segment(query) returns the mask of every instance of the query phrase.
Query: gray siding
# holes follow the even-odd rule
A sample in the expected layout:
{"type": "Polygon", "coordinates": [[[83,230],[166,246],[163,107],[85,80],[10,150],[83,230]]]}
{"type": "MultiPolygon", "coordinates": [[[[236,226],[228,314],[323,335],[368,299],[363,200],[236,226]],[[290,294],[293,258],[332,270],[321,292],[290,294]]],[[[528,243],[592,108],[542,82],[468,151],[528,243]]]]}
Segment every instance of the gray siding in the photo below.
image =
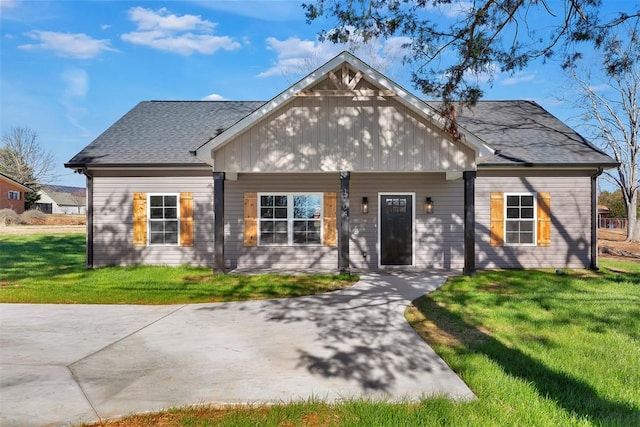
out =
{"type": "MultiPolygon", "coordinates": [[[[149,173],[150,176],[115,176],[114,172],[95,172],[94,179],[94,266],[148,264],[171,265],[191,264],[196,265],[212,265],[214,244],[213,225],[212,178],[210,172],[201,172],[183,173],[167,176],[172,172],[149,173]],[[192,192],[194,206],[194,247],[164,246],[149,246],[142,248],[133,246],[133,196],[135,192],[154,193],[169,193],[192,192]]],[[[124,171],[119,174],[134,173],[124,171]]]]}
{"type": "Polygon", "coordinates": [[[379,193],[400,193],[411,192],[415,193],[415,269],[462,269],[464,261],[463,249],[464,235],[463,225],[464,205],[462,180],[446,181],[444,173],[373,174],[361,173],[353,173],[351,179],[351,231],[350,254],[352,266],[358,269],[378,269],[379,248],[378,235],[378,225],[379,193]],[[435,208],[433,214],[424,214],[423,205],[426,197],[431,197],[435,208]],[[368,197],[369,205],[369,214],[361,214],[361,197],[368,197]],[[367,257],[363,257],[363,252],[367,252],[367,257]]]}
{"type": "MultiPolygon", "coordinates": [[[[351,266],[357,270],[378,270],[378,240],[378,192],[415,192],[416,211],[415,250],[416,269],[432,268],[461,269],[463,265],[463,180],[445,181],[444,173],[369,174],[365,173],[352,173],[350,189],[351,203],[351,235],[350,244],[351,266]],[[435,214],[427,215],[423,213],[422,207],[425,197],[432,197],[435,204],[435,214]],[[361,214],[361,197],[369,197],[369,214],[361,214]],[[367,251],[367,257],[362,256],[367,251]]],[[[332,174],[240,174],[237,181],[225,181],[225,251],[225,256],[230,268],[272,268],[293,270],[309,268],[323,270],[337,270],[338,248],[319,247],[243,247],[243,192],[314,192],[339,191],[340,185],[338,173],[332,174]]]]}
{"type": "Polygon", "coordinates": [[[415,172],[426,171],[459,171],[473,169],[475,161],[474,151],[461,143],[453,141],[429,122],[404,106],[392,97],[384,98],[369,97],[362,99],[351,97],[297,97],[280,109],[275,111],[234,139],[214,152],[215,169],[220,171],[243,172],[327,172],[344,170],[357,171],[415,172]]]}
{"type": "Polygon", "coordinates": [[[590,171],[513,171],[499,172],[479,171],[476,183],[476,262],[478,268],[553,268],[557,267],[576,268],[588,267],[590,260],[590,226],[591,222],[590,171]],[[551,192],[551,214],[552,218],[551,243],[550,247],[524,246],[514,246],[492,247],[489,240],[490,210],[490,192],[551,192]]]}
{"type": "Polygon", "coordinates": [[[289,270],[303,269],[336,270],[338,255],[337,248],[321,246],[281,246],[277,247],[271,246],[244,247],[244,192],[339,192],[339,174],[239,174],[237,181],[225,180],[225,258],[228,268],[255,269],[266,268],[289,270]]]}

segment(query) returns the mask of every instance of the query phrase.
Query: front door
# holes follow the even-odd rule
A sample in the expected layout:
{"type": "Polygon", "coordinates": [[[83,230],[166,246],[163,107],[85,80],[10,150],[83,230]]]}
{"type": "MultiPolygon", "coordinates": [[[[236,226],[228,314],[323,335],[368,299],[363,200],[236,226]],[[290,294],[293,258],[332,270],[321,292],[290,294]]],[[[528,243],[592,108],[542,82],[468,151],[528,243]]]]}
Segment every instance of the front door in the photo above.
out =
{"type": "Polygon", "coordinates": [[[380,247],[381,251],[380,260],[380,265],[396,266],[413,264],[413,195],[392,195],[380,195],[380,247]]]}

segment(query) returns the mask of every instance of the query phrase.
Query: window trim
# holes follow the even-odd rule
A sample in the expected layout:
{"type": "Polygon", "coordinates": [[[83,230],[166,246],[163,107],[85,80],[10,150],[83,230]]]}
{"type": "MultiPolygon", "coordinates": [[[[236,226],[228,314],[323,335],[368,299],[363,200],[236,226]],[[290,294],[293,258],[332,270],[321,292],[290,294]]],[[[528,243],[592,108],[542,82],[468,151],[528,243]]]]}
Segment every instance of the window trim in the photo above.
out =
{"type": "Polygon", "coordinates": [[[180,193],[147,193],[147,210],[146,214],[147,216],[146,220],[147,224],[147,246],[160,247],[173,247],[180,246],[181,238],[181,219],[180,215],[181,211],[180,201],[180,193]],[[151,219],[151,204],[150,200],[152,196],[176,196],[176,219],[151,219]],[[158,222],[175,221],[177,222],[177,243],[151,243],[151,222],[158,222]]]}
{"type": "Polygon", "coordinates": [[[505,192],[503,195],[503,204],[504,202],[503,215],[504,220],[503,229],[503,246],[522,247],[534,247],[538,246],[537,233],[538,216],[537,214],[538,204],[536,192],[505,192]],[[516,219],[509,219],[507,213],[508,206],[507,199],[510,196],[531,196],[533,200],[533,217],[530,219],[524,219],[520,218],[516,219]],[[532,243],[507,243],[507,225],[509,221],[517,221],[531,221],[533,226],[532,229],[533,236],[532,243]]]}
{"type": "Polygon", "coordinates": [[[7,196],[8,198],[8,200],[13,200],[20,201],[21,199],[21,192],[13,190],[8,190],[7,196]],[[16,197],[12,197],[12,195],[17,195],[17,199],[16,197]]]}
{"type": "Polygon", "coordinates": [[[324,238],[324,192],[258,192],[256,204],[257,212],[257,246],[262,247],[287,247],[291,246],[298,247],[318,247],[323,246],[324,238]],[[316,196],[320,197],[320,221],[321,225],[319,230],[320,240],[318,243],[309,243],[301,244],[293,242],[293,233],[294,235],[293,222],[297,219],[293,217],[293,196],[316,196]],[[262,244],[261,223],[264,220],[261,217],[261,196],[287,196],[287,217],[286,221],[287,225],[287,243],[279,244],[262,244]]]}

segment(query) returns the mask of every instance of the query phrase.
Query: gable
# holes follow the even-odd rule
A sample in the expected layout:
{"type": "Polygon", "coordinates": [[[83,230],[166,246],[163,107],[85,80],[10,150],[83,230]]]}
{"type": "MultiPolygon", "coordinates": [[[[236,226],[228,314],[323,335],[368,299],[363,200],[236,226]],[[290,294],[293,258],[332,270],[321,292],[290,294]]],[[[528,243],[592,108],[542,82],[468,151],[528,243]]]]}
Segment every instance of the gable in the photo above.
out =
{"type": "MultiPolygon", "coordinates": [[[[427,120],[401,104],[394,97],[366,96],[359,97],[299,95],[284,107],[273,112],[214,152],[214,169],[232,172],[307,172],[348,170],[353,171],[459,171],[473,168],[475,164],[475,152],[470,148],[453,140],[427,120]]],[[[378,88],[367,88],[362,91],[378,91],[378,88]]],[[[323,82],[316,87],[325,87],[323,82]]]]}
{"type": "MultiPolygon", "coordinates": [[[[231,142],[275,112],[284,109],[298,97],[345,97],[360,101],[362,97],[394,97],[397,102],[432,125],[434,129],[444,130],[445,122],[437,111],[349,53],[343,52],[244,118],[198,147],[194,152],[197,157],[203,159],[210,158],[215,159],[215,152],[231,142]],[[330,83],[326,90],[318,87],[330,83]],[[360,85],[370,84],[371,90],[360,85]]],[[[460,127],[461,138],[456,143],[470,148],[475,153],[474,157],[491,155],[495,152],[488,144],[465,129],[460,127]]],[[[216,166],[216,170],[224,170],[216,166]]]]}

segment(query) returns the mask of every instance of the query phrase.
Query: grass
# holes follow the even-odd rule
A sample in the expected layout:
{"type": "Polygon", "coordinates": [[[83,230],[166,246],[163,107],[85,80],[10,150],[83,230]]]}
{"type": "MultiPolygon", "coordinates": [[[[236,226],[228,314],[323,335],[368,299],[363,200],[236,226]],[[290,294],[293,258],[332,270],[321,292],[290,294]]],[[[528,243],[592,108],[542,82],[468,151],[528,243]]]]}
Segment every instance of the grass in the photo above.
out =
{"type": "Polygon", "coordinates": [[[279,275],[233,275],[213,274],[211,269],[186,266],[178,267],[145,266],[125,267],[108,267],[91,270],[85,269],[85,234],[47,235],[0,235],[0,303],[71,303],[94,304],[172,304],[213,302],[292,297],[331,291],[351,285],[358,278],[354,276],[320,275],[283,276],[279,275]]]}
{"type": "Polygon", "coordinates": [[[455,277],[433,294],[419,298],[406,312],[407,319],[416,330],[466,382],[479,399],[469,402],[457,402],[442,398],[430,398],[417,403],[397,404],[359,400],[334,405],[313,401],[278,405],[219,408],[204,406],[133,416],[107,426],[328,426],[332,425],[361,426],[640,426],[640,272],[640,263],[603,261],[601,272],[570,271],[560,276],[551,271],[506,271],[484,272],[472,277],[455,277]]]}

